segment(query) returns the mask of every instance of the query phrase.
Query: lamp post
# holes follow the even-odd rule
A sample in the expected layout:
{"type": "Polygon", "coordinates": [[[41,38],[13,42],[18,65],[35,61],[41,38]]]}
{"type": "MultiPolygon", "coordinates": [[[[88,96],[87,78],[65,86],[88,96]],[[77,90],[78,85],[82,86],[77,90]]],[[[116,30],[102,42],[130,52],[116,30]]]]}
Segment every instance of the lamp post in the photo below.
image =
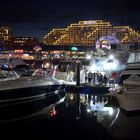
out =
{"type": "MultiPolygon", "coordinates": [[[[76,93],[76,102],[77,100],[76,105],[76,119],[79,120],[80,118],[81,111],[80,102],[80,93],[78,93],[80,92],[76,93]]],[[[76,81],[76,86],[79,87],[80,85],[80,69],[81,61],[77,60],[76,63],[77,64],[76,67],[76,78],[77,76],[76,81]]]]}

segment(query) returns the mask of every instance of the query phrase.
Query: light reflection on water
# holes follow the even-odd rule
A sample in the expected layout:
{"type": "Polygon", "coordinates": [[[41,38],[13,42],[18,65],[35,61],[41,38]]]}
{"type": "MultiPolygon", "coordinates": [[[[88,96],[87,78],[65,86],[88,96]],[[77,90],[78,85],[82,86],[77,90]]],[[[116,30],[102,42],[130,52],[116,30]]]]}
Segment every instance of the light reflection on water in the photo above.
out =
{"type": "Polygon", "coordinates": [[[129,115],[124,114],[119,108],[116,116],[108,128],[109,133],[115,137],[117,139],[135,140],[140,140],[140,113],[133,113],[129,115]]]}
{"type": "MultiPolygon", "coordinates": [[[[96,95],[80,94],[81,115],[87,115],[87,117],[96,117],[97,122],[103,126],[104,128],[108,130],[108,132],[114,139],[119,140],[119,139],[128,140],[132,139],[133,140],[139,140],[140,138],[140,113],[139,111],[133,112],[125,112],[121,110],[120,111],[119,105],[116,99],[112,96],[108,94],[102,95],[96,95]]],[[[73,102],[77,101],[76,100],[76,98],[75,94],[68,93],[66,99],[66,104],[67,106],[73,102]]]]}
{"type": "MultiPolygon", "coordinates": [[[[96,95],[80,94],[80,99],[81,111],[82,113],[87,115],[90,116],[95,116],[97,119],[98,123],[102,123],[104,127],[107,127],[112,121],[115,117],[117,113],[118,109],[118,104],[116,100],[111,96],[107,95],[96,95]]],[[[76,96],[77,95],[73,94],[68,93],[66,97],[66,106],[67,106],[75,102],[76,102],[76,96]]]]}
{"type": "MultiPolygon", "coordinates": [[[[64,101],[60,103],[56,104],[53,105],[46,109],[42,110],[42,113],[39,113],[39,116],[34,118],[30,118],[28,124],[28,121],[23,121],[23,124],[19,126],[15,126],[12,132],[12,133],[17,131],[21,127],[24,131],[20,132],[23,136],[23,134],[27,136],[29,130],[30,131],[34,132],[33,135],[35,138],[37,134],[47,136],[46,129],[48,133],[49,132],[55,131],[55,133],[59,133],[57,128],[61,128],[68,136],[69,134],[70,136],[69,131],[74,133],[78,130],[80,130],[76,133],[78,137],[82,135],[82,134],[88,136],[92,138],[93,135],[96,135],[97,139],[112,140],[112,139],[106,138],[103,136],[106,135],[106,131],[114,138],[113,139],[119,140],[140,140],[140,133],[139,135],[140,129],[140,113],[128,115],[123,112],[119,108],[119,106],[117,100],[112,96],[108,94],[80,94],[80,103],[77,105],[80,105],[80,120],[76,120],[76,113],[77,98],[76,93],[66,93],[66,96],[64,101]],[[100,124],[104,128],[102,129],[101,130],[100,124]],[[39,130],[36,132],[35,134],[36,130],[39,130]],[[38,129],[37,128],[36,126],[38,126],[38,129]],[[54,126],[51,128],[49,127],[54,126]],[[99,135],[98,133],[99,130],[99,135]]],[[[9,128],[9,132],[11,132],[11,125],[7,124],[4,130],[3,128],[1,129],[7,132],[9,128]]],[[[20,123],[16,123],[16,125],[21,124],[21,120],[20,123]]]]}

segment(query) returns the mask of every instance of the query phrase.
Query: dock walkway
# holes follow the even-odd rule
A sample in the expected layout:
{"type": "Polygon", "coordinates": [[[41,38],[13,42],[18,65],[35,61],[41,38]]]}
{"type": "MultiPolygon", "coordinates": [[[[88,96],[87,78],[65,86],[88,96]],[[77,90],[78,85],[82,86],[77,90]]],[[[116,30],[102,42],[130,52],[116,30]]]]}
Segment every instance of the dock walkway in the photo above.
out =
{"type": "Polygon", "coordinates": [[[111,86],[99,85],[94,85],[83,83],[79,86],[76,86],[76,82],[66,82],[67,86],[66,92],[78,93],[83,94],[102,94],[109,93],[108,89],[112,87],[111,86]]]}

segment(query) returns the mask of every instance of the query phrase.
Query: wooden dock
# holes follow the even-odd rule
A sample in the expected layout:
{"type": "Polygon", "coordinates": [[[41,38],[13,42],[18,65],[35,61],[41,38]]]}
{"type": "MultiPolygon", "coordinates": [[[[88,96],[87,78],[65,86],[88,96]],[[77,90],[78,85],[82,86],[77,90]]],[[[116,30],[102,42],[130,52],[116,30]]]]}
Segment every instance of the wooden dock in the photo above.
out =
{"type": "Polygon", "coordinates": [[[66,92],[70,93],[74,93],[87,94],[104,94],[109,93],[108,89],[111,87],[102,85],[98,85],[94,86],[96,85],[84,84],[79,85],[81,86],[71,85],[67,85],[66,92]]]}

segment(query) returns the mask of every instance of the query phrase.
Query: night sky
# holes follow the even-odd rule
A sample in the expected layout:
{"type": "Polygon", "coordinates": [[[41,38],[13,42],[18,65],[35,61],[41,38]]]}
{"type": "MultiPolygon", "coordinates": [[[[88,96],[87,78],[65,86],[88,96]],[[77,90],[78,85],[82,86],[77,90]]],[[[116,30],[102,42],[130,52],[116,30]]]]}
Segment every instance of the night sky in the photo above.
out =
{"type": "Polygon", "coordinates": [[[140,29],[140,7],[138,1],[133,0],[129,3],[128,0],[62,0],[37,0],[39,1],[33,0],[5,0],[0,2],[0,26],[8,26],[12,28],[13,34],[15,36],[21,36],[36,37],[40,39],[41,42],[45,34],[46,34],[51,30],[54,28],[61,28],[66,27],[70,24],[72,23],[76,23],[80,20],[95,20],[100,19],[104,20],[109,21],[114,25],[129,25],[135,28],[136,29],[140,29]]]}

